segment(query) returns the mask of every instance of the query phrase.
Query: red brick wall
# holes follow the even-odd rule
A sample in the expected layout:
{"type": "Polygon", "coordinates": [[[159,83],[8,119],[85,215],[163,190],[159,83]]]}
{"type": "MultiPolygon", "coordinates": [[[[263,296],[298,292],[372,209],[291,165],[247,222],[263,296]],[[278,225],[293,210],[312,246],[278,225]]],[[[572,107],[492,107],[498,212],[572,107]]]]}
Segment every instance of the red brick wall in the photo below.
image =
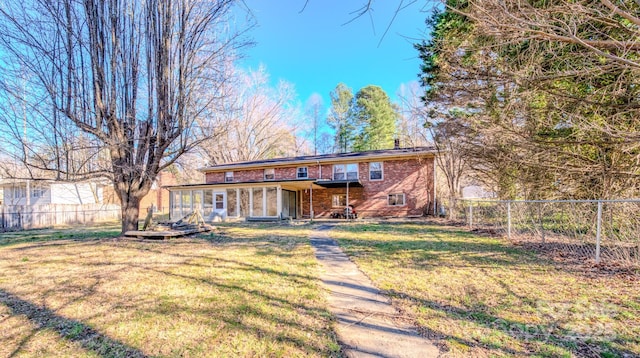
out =
{"type": "MultiPolygon", "coordinates": [[[[262,181],[264,178],[264,169],[251,169],[249,170],[238,170],[234,171],[234,182],[262,181]]],[[[297,170],[298,166],[289,167],[275,168],[275,180],[293,180],[297,179],[297,170]]],[[[205,181],[207,184],[220,183],[224,183],[224,176],[226,171],[220,172],[207,172],[205,176],[205,181]]],[[[320,170],[318,165],[307,165],[308,174],[308,178],[313,179],[320,179],[320,170]]],[[[331,179],[333,166],[331,164],[327,165],[322,165],[322,178],[327,179],[331,179]]]]}
{"type": "MultiPolygon", "coordinates": [[[[422,215],[427,207],[432,209],[434,192],[433,183],[433,159],[423,159],[399,160],[393,160],[383,161],[383,181],[369,181],[369,162],[359,163],[359,178],[364,188],[349,188],[349,203],[353,205],[358,213],[359,217],[374,217],[385,216],[396,217],[422,215]],[[405,206],[388,206],[388,194],[405,194],[405,206]]],[[[333,188],[329,189],[313,189],[313,208],[315,217],[327,217],[334,211],[339,211],[339,208],[332,208],[332,194],[346,194],[346,188],[333,188]]],[[[302,195],[302,206],[303,216],[309,216],[309,191],[305,190],[302,195]]],[[[323,165],[322,172],[323,178],[331,179],[332,174],[332,165],[323,165]]]]}
{"type": "Polygon", "coordinates": [[[153,205],[159,212],[168,212],[169,208],[169,199],[170,193],[168,189],[161,187],[166,186],[177,185],[177,180],[173,174],[167,171],[159,173],[156,183],[156,189],[151,189],[147,195],[141,199],[139,217],[146,217],[148,208],[153,205]]]}
{"type": "MultiPolygon", "coordinates": [[[[332,212],[341,212],[345,209],[342,207],[332,207],[332,196],[338,194],[346,194],[346,188],[330,188],[326,189],[313,189],[313,208],[315,217],[329,217],[332,212]]],[[[349,204],[357,208],[363,205],[363,187],[349,187],[349,204]]],[[[310,208],[309,204],[310,200],[309,190],[305,190],[302,194],[302,213],[303,217],[308,217],[310,214],[310,208]]]]}

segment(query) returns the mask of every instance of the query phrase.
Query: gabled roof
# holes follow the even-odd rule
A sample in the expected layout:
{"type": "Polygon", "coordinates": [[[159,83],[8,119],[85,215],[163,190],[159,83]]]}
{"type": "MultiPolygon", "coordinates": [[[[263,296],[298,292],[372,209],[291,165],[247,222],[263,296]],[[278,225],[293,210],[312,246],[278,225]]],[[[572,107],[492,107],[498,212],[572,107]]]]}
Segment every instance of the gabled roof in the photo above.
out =
{"type": "Polygon", "coordinates": [[[300,165],[307,164],[328,163],[355,162],[359,160],[382,159],[403,158],[420,156],[421,157],[428,157],[435,156],[436,152],[435,147],[415,147],[411,148],[404,148],[377,150],[357,152],[302,156],[278,158],[222,164],[202,168],[199,170],[203,172],[242,169],[274,167],[288,165],[300,165]]]}

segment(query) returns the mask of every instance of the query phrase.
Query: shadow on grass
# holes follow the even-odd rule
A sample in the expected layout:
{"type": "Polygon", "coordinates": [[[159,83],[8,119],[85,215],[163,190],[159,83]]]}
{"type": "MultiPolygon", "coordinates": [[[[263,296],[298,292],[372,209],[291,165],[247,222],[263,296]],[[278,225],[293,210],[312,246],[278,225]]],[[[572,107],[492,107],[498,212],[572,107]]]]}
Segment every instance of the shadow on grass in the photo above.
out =
{"type": "MultiPolygon", "coordinates": [[[[440,313],[451,319],[475,324],[486,329],[490,329],[496,337],[493,341],[478,342],[477,340],[450,335],[423,327],[420,328],[428,335],[439,337],[446,340],[451,340],[469,347],[486,347],[506,353],[521,356],[566,356],[557,349],[569,351],[582,357],[636,357],[637,353],[611,347],[610,342],[619,339],[610,332],[600,331],[598,326],[593,326],[593,332],[575,332],[562,328],[565,323],[564,317],[560,316],[546,324],[538,324],[507,319],[488,313],[489,307],[480,305],[475,309],[463,309],[416,297],[394,290],[385,291],[392,297],[409,300],[423,307],[427,307],[440,313]],[[501,344],[500,335],[508,336],[527,346],[537,342],[542,351],[528,352],[519,352],[501,344]]],[[[487,337],[486,333],[480,333],[475,335],[487,337]]],[[[636,339],[636,343],[640,343],[640,340],[636,339]]]]}
{"type": "Polygon", "coordinates": [[[413,256],[412,260],[415,266],[425,268],[441,266],[462,267],[459,263],[453,264],[442,259],[450,255],[454,255],[467,263],[469,267],[483,267],[507,266],[511,268],[532,269],[531,265],[544,265],[546,261],[538,257],[533,253],[521,248],[515,247],[508,243],[503,243],[494,238],[480,237],[469,232],[455,229],[450,230],[425,227],[417,227],[413,224],[404,225],[398,223],[365,227],[361,230],[357,227],[338,227],[333,230],[333,236],[350,256],[372,256],[384,259],[390,255],[399,254],[406,252],[413,256]],[[373,234],[378,234],[385,237],[381,239],[356,239],[349,237],[349,233],[358,233],[369,232],[373,234]],[[416,239],[409,240],[400,240],[402,235],[412,236],[419,235],[416,239]]]}
{"type": "MultiPolygon", "coordinates": [[[[0,289],[0,302],[9,308],[13,316],[24,316],[36,327],[34,331],[46,330],[50,330],[56,333],[62,338],[69,341],[77,343],[83,348],[88,350],[96,354],[101,357],[148,357],[144,353],[137,349],[129,346],[124,343],[109,337],[99,332],[87,325],[79,321],[60,316],[47,308],[22,299],[4,290],[0,289]]],[[[36,333],[32,332],[29,336],[22,340],[13,352],[8,356],[13,356],[19,354],[21,350],[29,339],[36,333]]]]}
{"type": "MultiPolygon", "coordinates": [[[[22,249],[27,249],[33,247],[37,247],[44,244],[49,245],[57,245],[53,243],[68,240],[77,241],[94,240],[119,237],[120,233],[119,229],[103,228],[80,230],[77,227],[72,229],[44,229],[28,230],[17,232],[3,233],[0,236],[0,247],[4,247],[12,245],[33,243],[33,246],[26,246],[22,249]]],[[[59,245],[64,245],[64,243],[60,243],[59,245]]]]}
{"type": "MultiPolygon", "coordinates": [[[[388,262],[429,274],[430,270],[438,267],[479,269],[483,276],[490,277],[495,269],[517,271],[540,271],[535,275],[546,275],[560,268],[558,264],[540,257],[533,252],[496,238],[479,236],[454,228],[419,227],[413,224],[395,224],[391,225],[364,226],[364,231],[357,227],[336,227],[333,235],[350,255],[367,257],[367,260],[388,262]],[[358,235],[361,231],[372,232],[372,236],[358,235]]],[[[457,336],[446,330],[434,331],[422,326],[425,335],[433,335],[464,346],[486,348],[511,355],[567,356],[574,354],[587,357],[596,356],[624,357],[638,355],[623,348],[610,346],[615,342],[633,346],[638,340],[613,335],[613,331],[604,331],[585,320],[586,332],[573,332],[563,327],[572,326],[563,313],[540,320],[505,319],[492,308],[477,300],[461,308],[422,298],[410,292],[391,289],[385,292],[392,297],[399,298],[423,309],[433,310],[433,317],[446,317],[446,320],[458,321],[465,333],[457,336]],[[525,351],[520,353],[507,345],[508,337],[518,342],[525,351]]],[[[495,277],[491,278],[512,297],[517,297],[521,303],[536,309],[536,301],[531,297],[517,293],[505,282],[495,277]]],[[[564,271],[583,275],[582,271],[562,267],[564,271]]]]}

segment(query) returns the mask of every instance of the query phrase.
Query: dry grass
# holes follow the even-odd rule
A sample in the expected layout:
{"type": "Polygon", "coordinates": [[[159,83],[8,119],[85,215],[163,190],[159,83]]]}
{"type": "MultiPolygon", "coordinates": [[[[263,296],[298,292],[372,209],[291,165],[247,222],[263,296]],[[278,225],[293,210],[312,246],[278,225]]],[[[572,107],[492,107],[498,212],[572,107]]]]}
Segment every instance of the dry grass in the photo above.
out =
{"type": "Polygon", "coordinates": [[[474,235],[460,228],[417,224],[383,224],[378,225],[344,225],[333,230],[332,235],[359,266],[380,288],[391,296],[394,305],[426,335],[439,340],[447,356],[474,357],[512,356],[561,357],[640,357],[640,278],[634,274],[620,275],[590,267],[567,266],[511,244],[502,239],[474,235]]]}
{"type": "Polygon", "coordinates": [[[115,238],[118,227],[101,227],[96,230],[40,231],[6,234],[0,237],[0,356],[84,356],[115,357],[157,356],[182,357],[217,356],[339,356],[339,346],[331,329],[332,323],[316,277],[316,262],[308,240],[308,228],[255,226],[241,227],[227,226],[211,235],[163,241],[146,241],[115,238]]]}

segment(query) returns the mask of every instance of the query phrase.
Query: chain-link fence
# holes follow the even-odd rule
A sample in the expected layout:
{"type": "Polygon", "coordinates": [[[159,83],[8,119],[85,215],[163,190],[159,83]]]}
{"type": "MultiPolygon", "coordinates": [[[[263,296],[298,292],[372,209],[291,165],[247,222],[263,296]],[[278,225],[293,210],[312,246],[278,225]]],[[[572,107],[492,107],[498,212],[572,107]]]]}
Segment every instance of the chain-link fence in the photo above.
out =
{"type": "Polygon", "coordinates": [[[591,259],[598,263],[604,260],[640,266],[640,199],[637,200],[608,200],[520,201],[458,200],[452,211],[456,218],[465,222],[472,228],[490,230],[514,240],[535,243],[546,249],[556,249],[564,254],[581,259],[591,259]]]}

